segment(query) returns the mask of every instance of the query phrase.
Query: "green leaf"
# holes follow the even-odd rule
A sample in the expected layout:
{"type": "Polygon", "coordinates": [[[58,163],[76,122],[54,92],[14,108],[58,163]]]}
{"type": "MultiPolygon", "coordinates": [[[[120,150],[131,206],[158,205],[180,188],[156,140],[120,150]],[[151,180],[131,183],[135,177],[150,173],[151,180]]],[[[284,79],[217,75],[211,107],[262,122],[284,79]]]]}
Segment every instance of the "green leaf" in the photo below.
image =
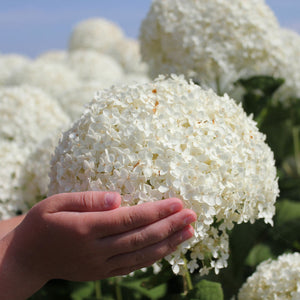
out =
{"type": "Polygon", "coordinates": [[[288,249],[292,251],[299,251],[300,239],[299,235],[300,229],[300,202],[292,201],[286,199],[277,203],[277,213],[275,217],[275,224],[274,228],[272,232],[273,238],[278,244],[278,249],[282,252],[288,249]]]}
{"type": "Polygon", "coordinates": [[[209,300],[222,300],[224,299],[222,287],[220,283],[210,281],[206,280],[201,280],[201,281],[197,283],[191,291],[186,295],[186,299],[209,300]]]}
{"type": "Polygon", "coordinates": [[[72,283],[74,282],[70,283],[70,284],[72,288],[72,293],[70,294],[70,298],[73,300],[82,300],[86,299],[91,296],[94,292],[94,282],[80,282],[72,283]]]}
{"type": "Polygon", "coordinates": [[[264,94],[268,95],[272,95],[284,82],[284,80],[280,78],[274,78],[271,76],[254,76],[247,79],[241,79],[237,82],[240,84],[249,92],[250,91],[254,91],[259,90],[263,92],[264,94]]]}
{"type": "Polygon", "coordinates": [[[263,261],[264,261],[270,258],[274,258],[274,256],[269,246],[265,244],[258,244],[252,248],[246,260],[246,264],[252,267],[254,267],[263,261]]]}
{"type": "Polygon", "coordinates": [[[276,210],[275,220],[276,226],[280,226],[284,225],[284,223],[300,218],[300,202],[293,201],[287,200],[289,199],[284,199],[277,203],[276,208],[277,212],[276,210]]]}
{"type": "Polygon", "coordinates": [[[138,292],[138,293],[151,299],[158,299],[162,297],[165,294],[166,290],[166,284],[161,284],[151,289],[147,289],[142,286],[144,279],[139,279],[137,280],[125,281],[121,281],[120,284],[123,288],[125,288],[138,292]]]}

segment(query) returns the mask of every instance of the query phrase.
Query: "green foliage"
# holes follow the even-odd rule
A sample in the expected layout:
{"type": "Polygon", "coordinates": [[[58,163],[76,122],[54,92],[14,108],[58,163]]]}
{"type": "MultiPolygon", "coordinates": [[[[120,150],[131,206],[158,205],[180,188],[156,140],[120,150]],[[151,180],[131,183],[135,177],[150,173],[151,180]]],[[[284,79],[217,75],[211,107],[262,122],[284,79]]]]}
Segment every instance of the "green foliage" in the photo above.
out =
{"type": "Polygon", "coordinates": [[[212,271],[209,275],[201,277],[198,273],[192,274],[193,289],[189,291],[186,290],[185,282],[182,277],[173,274],[168,264],[164,261],[162,271],[158,274],[153,274],[152,267],[145,272],[137,271],[134,276],[102,280],[97,293],[94,282],[87,282],[83,283],[53,280],[29,299],[34,300],[60,299],[69,300],[102,299],[106,300],[165,299],[171,300],[182,299],[193,299],[208,300],[231,299],[237,292],[248,276],[254,272],[257,265],[268,258],[274,258],[286,252],[300,251],[300,241],[299,237],[300,227],[300,99],[287,99],[281,102],[274,99],[274,94],[284,81],[266,76],[258,76],[247,79],[240,80],[236,83],[244,87],[245,93],[241,103],[248,114],[252,114],[257,123],[260,130],[266,134],[266,140],[274,153],[279,178],[280,196],[277,200],[276,207],[276,214],[274,218],[274,226],[268,225],[261,220],[253,224],[238,224],[230,233],[230,255],[227,268],[223,269],[216,276],[212,271]]]}
{"type": "Polygon", "coordinates": [[[205,280],[201,280],[201,281],[197,283],[191,291],[186,295],[185,299],[189,299],[194,300],[194,299],[201,300],[223,300],[224,298],[221,284],[219,283],[205,280]]]}

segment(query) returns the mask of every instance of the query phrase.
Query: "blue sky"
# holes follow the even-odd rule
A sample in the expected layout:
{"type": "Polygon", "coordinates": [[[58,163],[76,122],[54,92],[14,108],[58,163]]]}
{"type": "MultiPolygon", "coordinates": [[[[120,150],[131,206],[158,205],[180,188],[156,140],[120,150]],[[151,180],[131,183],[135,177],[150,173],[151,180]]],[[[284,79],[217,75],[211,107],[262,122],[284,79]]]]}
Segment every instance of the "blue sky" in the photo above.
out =
{"type": "MultiPolygon", "coordinates": [[[[126,35],[134,38],[138,37],[140,23],[146,15],[152,0],[50,0],[0,0],[0,53],[19,53],[33,57],[46,51],[52,49],[66,49],[68,41],[71,31],[75,24],[85,19],[93,17],[102,17],[110,20],[122,27],[126,35]]],[[[282,26],[296,30],[300,33],[300,0],[265,0],[274,12],[282,26]]]]}

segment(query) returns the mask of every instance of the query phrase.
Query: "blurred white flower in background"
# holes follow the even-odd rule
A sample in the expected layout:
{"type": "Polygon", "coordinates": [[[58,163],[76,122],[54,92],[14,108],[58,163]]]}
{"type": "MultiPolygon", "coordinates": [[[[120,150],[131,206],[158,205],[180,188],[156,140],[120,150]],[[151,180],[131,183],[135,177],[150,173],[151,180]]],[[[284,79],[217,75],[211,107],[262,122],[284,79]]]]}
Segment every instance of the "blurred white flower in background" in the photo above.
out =
{"type": "Polygon", "coordinates": [[[295,252],[295,253],[284,254],[280,256],[275,260],[267,260],[258,265],[256,270],[246,281],[241,288],[238,294],[238,299],[241,300],[283,300],[296,300],[300,299],[300,253],[295,252]]]}
{"type": "Polygon", "coordinates": [[[2,140],[0,140],[0,160],[1,164],[0,173],[0,220],[8,219],[13,216],[26,210],[26,206],[22,199],[22,188],[20,182],[23,167],[25,162],[27,158],[30,153],[30,149],[13,142],[2,140]]]}
{"type": "Polygon", "coordinates": [[[0,86],[8,84],[11,77],[15,72],[20,70],[22,69],[29,64],[30,64],[31,60],[28,58],[22,55],[18,54],[0,54],[0,86]]]}
{"type": "Polygon", "coordinates": [[[108,20],[101,18],[90,18],[92,19],[87,19],[80,22],[73,28],[69,41],[69,50],[72,51],[82,49],[92,49],[101,53],[107,53],[111,49],[116,46],[117,43],[124,38],[124,34],[122,29],[116,24],[108,20]]]}
{"type": "Polygon", "coordinates": [[[41,61],[37,60],[28,65],[17,72],[13,74],[10,80],[9,85],[20,85],[25,84],[38,87],[42,89],[53,97],[57,98],[67,89],[73,88],[79,85],[80,81],[77,74],[65,65],[60,63],[41,61]]]}
{"type": "Polygon", "coordinates": [[[50,133],[47,137],[40,142],[31,150],[24,163],[19,176],[19,184],[21,187],[21,191],[19,194],[20,201],[27,207],[23,212],[28,210],[35,204],[41,200],[46,198],[48,192],[48,188],[50,180],[49,176],[50,168],[50,161],[55,149],[62,134],[61,132],[66,129],[66,125],[62,128],[58,128],[54,131],[50,133]]]}
{"type": "Polygon", "coordinates": [[[257,75],[266,75],[282,77],[287,81],[278,94],[278,98],[286,98],[300,95],[299,78],[300,74],[299,67],[300,63],[299,54],[299,34],[292,36],[281,29],[277,20],[271,9],[266,5],[264,0],[251,0],[245,1],[241,0],[227,1],[213,0],[209,1],[199,0],[154,0],[148,13],[141,26],[140,36],[142,59],[149,64],[149,75],[153,78],[160,74],[168,74],[172,73],[183,74],[203,86],[212,87],[219,95],[225,92],[235,95],[236,91],[233,83],[240,78],[246,78],[257,75]]]}
{"type": "Polygon", "coordinates": [[[107,82],[100,81],[87,81],[72,89],[66,91],[60,98],[60,103],[65,112],[70,116],[71,120],[77,120],[84,111],[86,106],[93,98],[96,92],[101,89],[110,86],[107,82]]]}
{"type": "Polygon", "coordinates": [[[106,54],[100,53],[93,50],[79,50],[70,52],[67,58],[67,63],[70,69],[77,73],[79,77],[82,81],[97,81],[106,83],[107,88],[111,85],[120,81],[123,76],[123,70],[120,64],[112,57],[106,54]]]}
{"type": "Polygon", "coordinates": [[[68,52],[64,50],[50,50],[48,51],[43,53],[39,55],[36,59],[37,61],[41,61],[45,62],[65,64],[67,58],[68,52]]]}
{"type": "Polygon", "coordinates": [[[182,256],[189,248],[191,256],[188,266],[192,272],[199,264],[202,273],[214,267],[216,273],[227,265],[228,251],[228,237],[227,230],[233,227],[235,223],[252,222],[261,217],[270,224],[275,211],[274,205],[278,190],[273,154],[265,142],[265,136],[259,132],[254,121],[245,114],[242,108],[227,96],[219,97],[212,90],[206,91],[197,85],[185,81],[183,77],[173,76],[167,79],[162,76],[153,82],[125,86],[116,86],[99,91],[81,116],[64,135],[55,151],[51,164],[49,195],[57,193],[90,190],[111,190],[120,192],[123,197],[123,205],[133,205],[144,202],[153,201],[175,196],[183,200],[186,207],[194,210],[199,217],[194,225],[195,237],[188,242],[183,244],[171,255],[166,258],[171,264],[175,273],[182,272],[182,256]]]}
{"type": "Polygon", "coordinates": [[[42,90],[36,87],[27,85],[11,87],[4,87],[0,88],[0,141],[4,140],[18,143],[22,146],[31,147],[45,138],[49,134],[59,128],[69,123],[69,117],[64,112],[56,100],[54,99],[42,90]]]}

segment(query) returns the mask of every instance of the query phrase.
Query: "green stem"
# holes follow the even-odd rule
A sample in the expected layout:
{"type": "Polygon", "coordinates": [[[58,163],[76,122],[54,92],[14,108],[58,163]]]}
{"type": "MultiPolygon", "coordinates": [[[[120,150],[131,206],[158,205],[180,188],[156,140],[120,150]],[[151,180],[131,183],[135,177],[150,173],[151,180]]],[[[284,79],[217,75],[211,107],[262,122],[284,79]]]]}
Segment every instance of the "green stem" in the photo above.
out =
{"type": "Polygon", "coordinates": [[[101,286],[101,282],[102,281],[98,280],[94,282],[95,285],[95,289],[96,299],[99,300],[102,298],[101,286]]]}
{"type": "Polygon", "coordinates": [[[260,112],[258,116],[255,119],[255,120],[257,123],[257,127],[260,128],[260,127],[264,121],[266,116],[267,116],[268,111],[268,107],[264,107],[260,112]]]}
{"type": "Polygon", "coordinates": [[[300,175],[300,149],[299,145],[300,143],[299,138],[300,128],[298,127],[293,127],[293,135],[294,151],[295,159],[297,174],[300,175]]]}
{"type": "Polygon", "coordinates": [[[184,284],[184,294],[186,294],[191,290],[193,289],[193,286],[191,278],[190,273],[187,266],[187,261],[185,257],[185,256],[183,257],[184,263],[184,272],[183,276],[184,284]]]}
{"type": "Polygon", "coordinates": [[[115,277],[115,288],[116,298],[117,300],[121,300],[123,299],[122,294],[121,287],[119,283],[120,283],[121,279],[120,277],[115,277]]]}

